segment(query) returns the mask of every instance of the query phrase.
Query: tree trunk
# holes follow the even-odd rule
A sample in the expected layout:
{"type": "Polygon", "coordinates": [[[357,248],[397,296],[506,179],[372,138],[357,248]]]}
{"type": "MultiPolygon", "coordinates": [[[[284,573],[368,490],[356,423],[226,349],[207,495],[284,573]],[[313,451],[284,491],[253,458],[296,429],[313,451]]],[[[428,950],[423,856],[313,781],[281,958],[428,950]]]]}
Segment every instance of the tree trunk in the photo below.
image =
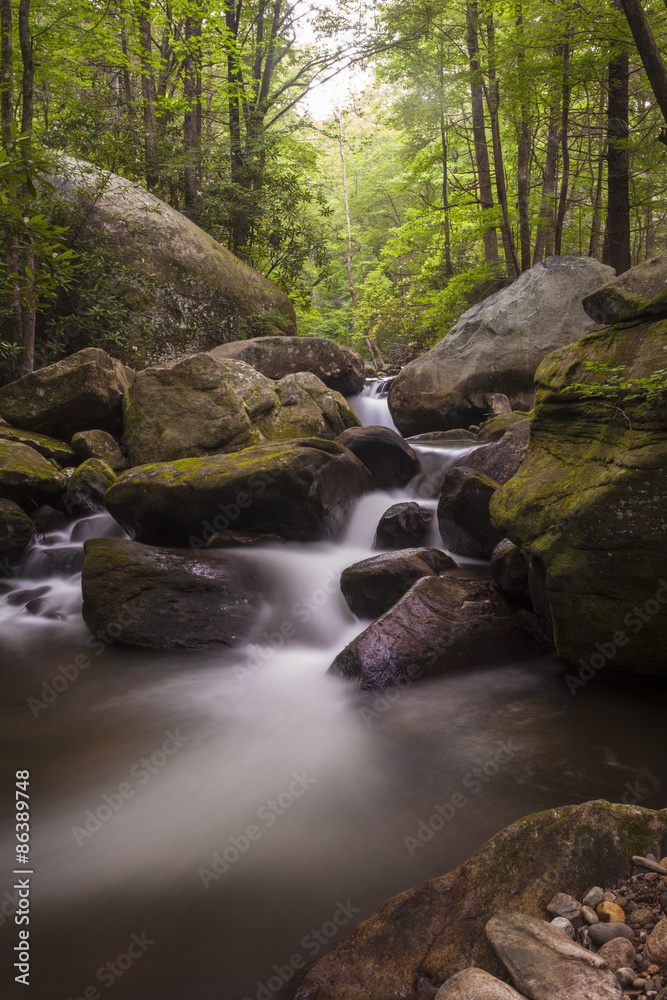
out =
{"type": "Polygon", "coordinates": [[[33,124],[34,94],[34,65],[32,39],[30,33],[29,21],[30,11],[30,0],[20,0],[18,25],[20,46],[23,65],[22,80],[22,112],[21,133],[31,133],[33,124]]]}
{"type": "MultiPolygon", "coordinates": [[[[484,120],[484,99],[479,56],[479,46],[477,26],[478,22],[477,0],[473,0],[466,6],[466,36],[470,70],[470,84],[475,156],[479,185],[481,209],[486,212],[493,208],[493,199],[491,174],[484,120]]],[[[498,264],[497,236],[494,226],[486,226],[484,233],[484,242],[485,260],[487,264],[498,264]]]]}
{"type": "MultiPolygon", "coordinates": [[[[547,252],[547,248],[553,238],[554,228],[554,203],[556,180],[556,170],[558,151],[558,124],[560,116],[560,104],[561,98],[560,87],[553,86],[552,91],[552,101],[549,114],[547,145],[544,168],[540,210],[533,259],[533,266],[541,261],[547,252]]],[[[563,52],[563,46],[557,46],[555,55],[562,56],[563,52]]]]}
{"type": "MultiPolygon", "coordinates": [[[[352,270],[352,239],[351,228],[345,160],[343,140],[342,121],[339,113],[336,117],[338,122],[339,130],[338,138],[339,152],[341,163],[346,222],[347,232],[347,245],[346,258],[349,290],[354,309],[355,311],[358,306],[358,302],[354,286],[352,270]]],[[[353,330],[354,328],[354,312],[353,314],[353,330]]]]}
{"type": "MultiPolygon", "coordinates": [[[[667,125],[667,71],[642,5],[641,0],[617,0],[624,12],[652,89],[664,120],[667,125]]],[[[660,135],[660,141],[667,144],[667,129],[663,129],[660,135]]]]}
{"type": "Polygon", "coordinates": [[[523,16],[521,0],[519,0],[516,10],[516,24],[521,42],[518,54],[519,108],[517,163],[517,186],[519,221],[519,239],[522,271],[529,269],[531,264],[530,198],[530,168],[532,157],[532,148],[527,81],[525,71],[525,51],[523,39],[523,16]]]}
{"type": "Polygon", "coordinates": [[[11,141],[11,127],[13,120],[13,31],[11,0],[0,0],[0,120],[3,137],[5,141],[11,141]]]}
{"type": "Polygon", "coordinates": [[[444,110],[444,68],[441,54],[440,63],[440,99],[441,103],[440,116],[441,149],[442,155],[442,195],[444,219],[445,254],[445,277],[451,277],[454,272],[451,257],[451,242],[449,208],[448,188],[447,137],[444,110]]]}
{"type": "Polygon", "coordinates": [[[569,36],[564,46],[563,61],[562,104],[561,127],[561,149],[562,173],[558,209],[555,232],[555,254],[560,257],[562,246],[562,236],[567,204],[570,170],[569,135],[569,115],[571,88],[569,71],[570,67],[570,43],[569,36]]]}
{"type": "Polygon", "coordinates": [[[196,199],[197,189],[197,170],[198,154],[197,131],[197,113],[196,109],[197,99],[197,71],[194,50],[194,39],[199,38],[201,31],[201,22],[187,14],[185,24],[185,34],[186,54],[184,62],[184,85],[185,107],[183,123],[184,158],[185,163],[184,174],[184,200],[186,209],[192,209],[196,199]]]}
{"type": "Polygon", "coordinates": [[[157,149],[157,129],[155,105],[156,97],[154,77],[151,61],[152,47],[150,17],[150,0],[138,0],[137,15],[140,34],[140,55],[144,128],[145,168],[146,183],[148,188],[151,192],[157,187],[159,179],[159,171],[157,149]]]}
{"type": "Polygon", "coordinates": [[[495,30],[492,15],[488,15],[486,20],[489,56],[489,79],[488,104],[491,127],[497,195],[503,216],[502,236],[508,277],[517,277],[520,272],[509,211],[498,113],[500,100],[499,83],[496,76],[495,61],[495,30]]]}
{"type": "Polygon", "coordinates": [[[629,52],[625,49],[613,55],[609,63],[609,75],[607,113],[608,148],[607,152],[608,186],[607,214],[602,261],[615,269],[618,275],[631,268],[630,235],[629,174],[628,140],[629,132],[629,52]]]}

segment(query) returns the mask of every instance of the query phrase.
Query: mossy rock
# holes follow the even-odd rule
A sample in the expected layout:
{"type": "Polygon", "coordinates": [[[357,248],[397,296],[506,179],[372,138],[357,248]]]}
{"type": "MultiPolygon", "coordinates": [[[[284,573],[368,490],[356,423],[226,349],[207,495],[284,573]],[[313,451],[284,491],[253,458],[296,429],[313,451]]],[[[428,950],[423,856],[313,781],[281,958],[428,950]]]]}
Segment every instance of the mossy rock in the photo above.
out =
{"type": "Polygon", "coordinates": [[[21,556],[34,537],[34,525],[32,520],[20,506],[12,501],[0,498],[0,558],[12,562],[21,556]]]}
{"type": "Polygon", "coordinates": [[[478,441],[483,442],[498,441],[512,425],[526,419],[530,418],[531,413],[528,411],[513,411],[510,413],[499,414],[491,417],[481,423],[479,432],[477,436],[478,441]]]}
{"type": "Polygon", "coordinates": [[[85,461],[74,470],[67,484],[67,499],[74,509],[78,508],[83,511],[92,511],[101,510],[104,506],[104,497],[106,492],[117,480],[116,474],[103,460],[92,458],[85,461]]]}
{"type": "Polygon", "coordinates": [[[33,509],[43,503],[52,502],[65,491],[67,483],[57,466],[28,445],[0,438],[0,497],[14,501],[24,508],[33,509]]]}
{"type": "Polygon", "coordinates": [[[79,460],[86,460],[90,458],[96,458],[102,460],[116,472],[126,469],[127,461],[114,437],[107,432],[97,429],[78,432],[72,437],[71,446],[79,460]]]}
{"type": "Polygon", "coordinates": [[[1,424],[0,429],[0,438],[28,445],[56,465],[60,467],[71,467],[76,464],[76,454],[68,443],[49,436],[1,424]]]}
{"type": "Polygon", "coordinates": [[[586,313],[598,323],[608,325],[630,320],[642,319],[646,320],[667,316],[667,253],[663,253],[641,263],[608,282],[591,294],[585,297],[582,304],[586,313]]]}

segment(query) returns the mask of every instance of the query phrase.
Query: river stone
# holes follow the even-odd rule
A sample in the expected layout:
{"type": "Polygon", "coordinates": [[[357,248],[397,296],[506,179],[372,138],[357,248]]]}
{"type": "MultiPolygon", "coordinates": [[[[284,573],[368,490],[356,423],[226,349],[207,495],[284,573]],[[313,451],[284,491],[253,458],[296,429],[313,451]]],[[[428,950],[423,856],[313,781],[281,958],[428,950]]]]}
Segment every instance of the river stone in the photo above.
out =
{"type": "Polygon", "coordinates": [[[315,436],[333,440],[347,428],[359,426],[359,420],[343,396],[337,391],[327,387],[317,376],[309,372],[297,372],[283,377],[276,385],[279,407],[256,422],[264,440],[280,440],[297,437],[315,436]]]}
{"type": "Polygon", "coordinates": [[[617,922],[607,923],[600,922],[589,927],[588,929],[591,941],[598,947],[618,937],[622,937],[634,943],[635,937],[633,929],[626,924],[617,922]]]}
{"type": "Polygon", "coordinates": [[[530,418],[530,413],[523,411],[512,411],[511,413],[492,416],[483,422],[476,437],[479,442],[488,442],[497,441],[501,439],[510,427],[525,420],[530,418]]]}
{"type": "Polygon", "coordinates": [[[348,678],[356,678],[362,690],[382,689],[423,676],[438,675],[486,665],[541,657],[545,649],[509,605],[484,582],[461,581],[448,577],[426,576],[418,580],[398,602],[350,642],[333,661],[329,672],[348,678]]]}
{"type": "Polygon", "coordinates": [[[508,414],[512,412],[512,408],[509,400],[507,396],[501,393],[486,393],[483,398],[492,415],[508,414]]]}
{"type": "Polygon", "coordinates": [[[525,998],[510,986],[481,969],[473,968],[468,968],[456,974],[439,989],[436,995],[436,1000],[525,1000],[525,998]]]}
{"type": "Polygon", "coordinates": [[[214,358],[223,360],[230,359],[243,361],[274,381],[297,372],[310,372],[317,376],[325,385],[347,396],[359,394],[364,386],[363,360],[359,354],[351,349],[326,338],[287,336],[282,337],[266,336],[228,343],[213,349],[211,353],[214,358]]]}
{"type": "Polygon", "coordinates": [[[553,917],[565,917],[575,930],[582,925],[581,904],[571,896],[565,893],[558,892],[547,905],[547,910],[553,917]]]}
{"type": "Polygon", "coordinates": [[[620,968],[615,971],[616,976],[624,990],[632,986],[637,974],[634,969],[629,967],[627,968],[620,968]]]}
{"type": "Polygon", "coordinates": [[[612,922],[625,923],[625,915],[623,909],[615,903],[603,900],[596,908],[596,912],[601,922],[612,922]]]}
{"type": "Polygon", "coordinates": [[[530,431],[530,422],[527,418],[513,424],[499,440],[485,445],[467,455],[464,461],[466,467],[478,470],[500,484],[504,484],[517,473],[528,447],[530,431]]]}
{"type": "Polygon", "coordinates": [[[84,461],[90,458],[96,458],[102,460],[113,470],[117,472],[126,468],[127,462],[116,440],[105,431],[95,429],[91,430],[78,432],[72,437],[71,444],[72,449],[79,458],[84,461]]]}
{"type": "Polygon", "coordinates": [[[572,923],[566,917],[554,917],[550,922],[552,926],[566,934],[569,938],[574,939],[576,931],[572,923]]]}
{"type": "Polygon", "coordinates": [[[598,923],[599,919],[597,915],[594,910],[589,906],[583,905],[581,911],[583,916],[586,923],[590,925],[598,923]]]}
{"type": "Polygon", "coordinates": [[[529,568],[526,559],[521,550],[508,539],[503,539],[494,548],[491,558],[491,572],[493,580],[499,590],[508,600],[530,610],[532,607],[529,590],[529,568]]]}
{"type": "Polygon", "coordinates": [[[646,941],[646,953],[649,959],[656,964],[662,966],[667,965],[667,919],[661,919],[656,925],[646,941]]]}
{"type": "Polygon", "coordinates": [[[98,428],[114,432],[120,431],[122,424],[121,400],[130,382],[130,376],[122,363],[97,348],[86,348],[61,361],[30,373],[11,383],[0,388],[0,414],[13,426],[69,440],[77,431],[98,428]]]}
{"type": "Polygon", "coordinates": [[[24,507],[32,509],[44,502],[53,501],[65,491],[67,481],[55,464],[45,458],[30,446],[0,438],[0,498],[12,500],[24,507]]]}
{"type": "Polygon", "coordinates": [[[474,442],[478,440],[478,435],[468,429],[459,428],[443,431],[432,431],[411,436],[407,440],[426,444],[430,442],[474,442]]]}
{"type": "Polygon", "coordinates": [[[643,808],[597,801],[554,809],[519,820],[477,849],[467,861],[446,875],[425,881],[396,895],[314,961],[287,995],[297,1000],[433,1000],[441,984],[466,967],[474,966],[501,977],[504,970],[486,944],[483,927],[492,913],[514,911],[541,917],[554,893],[562,890],[579,899],[594,881],[608,886],[627,876],[629,857],[643,850],[664,856],[667,843],[667,814],[643,808]]]}
{"type": "Polygon", "coordinates": [[[235,646],[250,639],[256,624],[261,598],[261,586],[253,569],[247,564],[226,554],[150,547],[127,539],[98,538],[86,541],[82,580],[83,617],[93,634],[102,631],[117,643],[156,649],[195,648],[217,644],[235,646]]]}
{"type": "Polygon", "coordinates": [[[405,548],[419,547],[425,544],[428,540],[433,517],[433,513],[414,502],[405,502],[395,504],[388,508],[382,516],[378,524],[373,545],[373,549],[399,550],[405,548]]]}
{"type": "Polygon", "coordinates": [[[560,656],[575,667],[565,678],[573,694],[584,681],[582,675],[608,665],[616,673],[666,675],[667,659],[655,651],[667,649],[667,505],[667,408],[626,400],[623,414],[596,400],[561,390],[574,383],[595,384],[603,376],[586,368],[587,363],[611,366],[629,365],[623,377],[645,378],[666,365],[667,319],[653,323],[597,331],[547,357],[536,374],[537,402],[531,422],[530,444],[518,474],[494,493],[490,503],[491,517],[503,534],[520,546],[530,560],[531,593],[560,656]]]}
{"type": "Polygon", "coordinates": [[[366,466],[373,477],[377,487],[381,490],[405,487],[419,471],[420,467],[419,459],[416,453],[402,437],[390,428],[377,425],[370,425],[362,427],[351,427],[338,436],[337,441],[352,451],[366,466]]]}
{"type": "Polygon", "coordinates": [[[630,914],[628,923],[634,928],[640,928],[654,922],[654,915],[652,911],[649,907],[639,907],[630,914]]]}
{"type": "Polygon", "coordinates": [[[623,992],[617,979],[601,958],[572,941],[563,933],[544,921],[523,913],[502,913],[494,915],[486,926],[486,936],[491,947],[505,967],[518,990],[531,1000],[573,1000],[578,997],[585,997],[589,1000],[620,1000],[623,992]]]}
{"type": "Polygon", "coordinates": [[[74,466],[77,462],[77,458],[71,446],[65,442],[48,436],[2,424],[0,428],[0,438],[27,445],[58,466],[74,466]]]}
{"type": "Polygon", "coordinates": [[[69,501],[70,511],[78,508],[84,511],[98,511],[104,508],[104,498],[106,491],[117,481],[117,476],[106,462],[96,458],[92,458],[85,461],[74,470],[67,484],[66,501],[69,501]]]}
{"type": "Polygon", "coordinates": [[[417,580],[425,576],[438,575],[457,568],[456,563],[442,551],[434,548],[411,548],[382,554],[358,562],[344,570],[340,579],[340,587],[350,610],[359,618],[376,618],[393,606],[410,588],[417,580]]]}
{"type": "Polygon", "coordinates": [[[634,963],[636,955],[634,946],[630,941],[623,937],[618,937],[607,942],[601,946],[597,954],[601,958],[606,962],[610,969],[614,972],[623,967],[632,967],[634,963]]]}
{"type": "Polygon", "coordinates": [[[229,529],[277,534],[291,540],[311,541],[336,535],[343,529],[349,509],[358,496],[373,490],[373,482],[366,468],[351,452],[332,441],[305,439],[256,446],[236,453],[140,466],[123,474],[105,495],[105,505],[120,524],[138,540],[156,544],[185,544],[201,549],[215,532],[229,529]]]}
{"type": "Polygon", "coordinates": [[[615,324],[627,320],[656,318],[667,316],[667,253],[663,253],[639,264],[603,285],[598,289],[585,297],[582,304],[585,311],[595,322],[601,325],[615,324]]]}
{"type": "Polygon", "coordinates": [[[189,219],[138,184],[71,157],[59,157],[61,165],[51,178],[53,193],[68,216],[75,220],[78,242],[93,249],[100,241],[112,245],[119,261],[147,283],[145,290],[132,293],[133,310],[126,333],[127,346],[114,346],[120,358],[136,367],[157,364],[213,347],[237,338],[271,334],[295,334],[296,326],[295,310],[290,300],[277,286],[231,253],[189,219]]]}
{"type": "Polygon", "coordinates": [[[443,479],[437,511],[438,524],[445,547],[455,554],[476,558],[490,558],[495,547],[502,539],[502,534],[492,525],[489,510],[490,500],[500,484],[478,471],[461,465],[448,470],[443,479]]]}
{"type": "Polygon", "coordinates": [[[596,886],[588,891],[583,900],[583,904],[594,909],[604,898],[604,890],[602,887],[596,886]]]}
{"type": "Polygon", "coordinates": [[[32,520],[18,504],[6,499],[0,499],[0,558],[12,561],[21,556],[32,540],[34,533],[34,525],[32,520]]]}
{"type": "Polygon", "coordinates": [[[407,435],[478,423],[488,410],[484,397],[492,391],[508,395],[514,410],[530,410],[534,396],[533,377],[542,359],[557,348],[574,341],[596,327],[581,305],[582,298],[613,278],[613,270],[592,259],[565,256],[549,258],[526,271],[513,283],[465,312],[447,336],[422,356],[404,367],[392,384],[389,393],[389,407],[397,429],[407,435]]]}

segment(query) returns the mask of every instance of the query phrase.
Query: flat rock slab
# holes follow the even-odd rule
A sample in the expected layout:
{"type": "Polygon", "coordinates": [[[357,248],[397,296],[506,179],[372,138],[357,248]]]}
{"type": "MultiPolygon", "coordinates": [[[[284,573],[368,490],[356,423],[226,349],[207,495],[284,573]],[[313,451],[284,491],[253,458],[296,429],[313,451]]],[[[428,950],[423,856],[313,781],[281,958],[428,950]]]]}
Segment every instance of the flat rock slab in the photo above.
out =
{"type": "Polygon", "coordinates": [[[436,1000],[525,1000],[525,997],[514,989],[483,970],[478,968],[469,968],[455,975],[442,986],[436,995],[436,1000]]]}
{"type": "Polygon", "coordinates": [[[572,941],[562,932],[543,920],[521,913],[505,913],[494,916],[486,925],[486,937],[492,949],[508,971],[516,987],[531,1000],[621,1000],[622,994],[620,984],[603,959],[572,941]]]}

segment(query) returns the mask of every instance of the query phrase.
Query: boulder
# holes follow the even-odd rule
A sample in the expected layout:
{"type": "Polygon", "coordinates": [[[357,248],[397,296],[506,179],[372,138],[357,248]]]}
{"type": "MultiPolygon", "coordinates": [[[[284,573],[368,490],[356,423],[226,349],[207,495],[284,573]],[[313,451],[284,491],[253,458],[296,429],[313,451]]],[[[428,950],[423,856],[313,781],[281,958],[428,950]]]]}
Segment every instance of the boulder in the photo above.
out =
{"type": "Polygon", "coordinates": [[[615,972],[619,969],[633,966],[636,956],[634,945],[629,941],[623,937],[618,937],[609,941],[602,945],[597,953],[599,957],[604,960],[612,971],[615,972]]]}
{"type": "Polygon", "coordinates": [[[522,411],[513,411],[510,413],[495,415],[482,422],[479,430],[475,437],[479,442],[496,441],[503,437],[507,430],[516,423],[529,419],[531,413],[522,411]]]}
{"type": "Polygon", "coordinates": [[[436,1000],[525,1000],[525,998],[510,986],[481,969],[469,968],[458,973],[450,979],[442,986],[436,995],[436,1000]]]}
{"type": "Polygon", "coordinates": [[[76,431],[98,428],[113,433],[120,432],[122,425],[122,398],[130,383],[131,376],[122,364],[97,348],[87,348],[59,362],[37,370],[7,385],[0,387],[0,414],[11,424],[20,428],[55,436],[69,441],[76,431]]]}
{"type": "Polygon", "coordinates": [[[420,465],[418,456],[406,441],[397,433],[389,428],[377,425],[370,425],[362,427],[350,427],[337,437],[338,442],[351,450],[366,466],[373,477],[378,489],[384,490],[405,487],[419,471],[420,465]]]}
{"type": "Polygon", "coordinates": [[[441,984],[463,969],[473,965],[497,976],[503,974],[502,966],[487,944],[483,930],[490,916],[500,912],[520,912],[541,918],[554,893],[564,890],[579,900],[592,883],[613,884],[627,876],[638,842],[658,857],[667,854],[667,814],[635,806],[613,805],[602,800],[548,810],[517,821],[476,850],[468,860],[448,874],[422,883],[395,896],[322,955],[303,974],[288,995],[295,1000],[365,1000],[376,997],[385,1000],[433,1000],[441,984]]]}
{"type": "Polygon", "coordinates": [[[537,404],[531,423],[530,445],[518,473],[493,494],[490,506],[492,517],[502,534],[520,546],[530,561],[530,590],[535,609],[562,658],[579,669],[566,677],[572,691],[606,665],[614,671],[665,676],[667,672],[667,506],[667,409],[662,405],[649,406],[640,399],[622,401],[620,411],[603,399],[586,397],[566,387],[580,383],[594,385],[605,378],[604,373],[588,370],[587,363],[611,367],[628,365],[627,377],[645,378],[664,367],[667,344],[667,319],[656,322],[597,331],[547,357],[536,374],[537,404]]]}
{"type": "Polygon", "coordinates": [[[0,559],[12,561],[21,556],[34,537],[34,525],[32,520],[18,504],[6,499],[0,499],[0,559]]]}
{"type": "Polygon", "coordinates": [[[0,498],[12,500],[31,509],[43,503],[57,499],[65,490],[67,481],[55,464],[45,458],[30,446],[0,438],[0,498]]]}
{"type": "Polygon", "coordinates": [[[504,539],[494,548],[491,559],[491,571],[493,580],[500,593],[510,601],[530,610],[532,606],[529,591],[529,565],[522,551],[508,539],[504,539]]]}
{"type": "Polygon", "coordinates": [[[588,1000],[621,1000],[623,991],[617,979],[604,960],[573,941],[562,931],[542,920],[530,915],[514,912],[497,914],[486,924],[486,934],[489,945],[508,971],[515,986],[530,1000],[572,1000],[576,997],[584,997],[588,1000]]]}
{"type": "Polygon", "coordinates": [[[411,548],[382,554],[356,563],[344,570],[340,579],[340,587],[350,610],[359,618],[375,618],[387,611],[404,595],[417,580],[425,576],[438,575],[457,568],[456,563],[446,554],[436,548],[411,548]]]}
{"type": "Polygon", "coordinates": [[[325,385],[347,396],[360,394],[364,384],[364,363],[360,355],[349,348],[327,338],[290,336],[286,337],[265,336],[225,344],[210,351],[214,358],[221,360],[233,359],[245,362],[269,378],[278,380],[287,375],[299,372],[310,372],[317,376],[325,385]]]}
{"type": "Polygon", "coordinates": [[[388,686],[409,682],[417,677],[441,674],[507,662],[540,657],[546,650],[504,599],[495,594],[488,583],[456,580],[450,577],[427,576],[418,580],[399,601],[350,642],[333,661],[329,672],[345,677],[357,679],[361,690],[383,689],[388,686]]]}
{"type": "Polygon", "coordinates": [[[513,411],[510,402],[507,396],[501,393],[486,393],[483,397],[489,411],[493,415],[509,414],[513,411]]]}
{"type": "Polygon", "coordinates": [[[582,304],[585,311],[599,325],[611,325],[628,320],[644,319],[648,320],[667,316],[667,253],[663,253],[641,263],[606,283],[585,297],[582,304]]]}
{"type": "Polygon", "coordinates": [[[457,443],[458,442],[476,442],[478,439],[478,435],[470,430],[462,428],[455,428],[444,431],[431,431],[411,436],[406,440],[426,444],[432,442],[436,443],[447,442],[457,443]]]}
{"type": "Polygon", "coordinates": [[[70,445],[49,436],[19,429],[3,424],[0,428],[0,440],[3,439],[27,445],[56,465],[62,467],[70,467],[76,465],[77,457],[70,445]]]}
{"type": "Polygon", "coordinates": [[[465,459],[465,466],[472,469],[476,469],[500,484],[504,484],[517,473],[528,447],[530,432],[530,421],[526,419],[513,424],[499,440],[485,445],[467,455],[465,459]]]}
{"type": "Polygon", "coordinates": [[[622,937],[631,942],[634,942],[635,936],[633,929],[626,924],[618,922],[608,923],[600,922],[589,927],[588,931],[590,938],[594,945],[601,946],[608,942],[622,937]]]}
{"type": "Polygon", "coordinates": [[[145,291],[127,288],[135,310],[127,347],[113,347],[122,359],[136,367],[162,363],[236,339],[267,334],[294,334],[297,330],[294,308],[288,297],[272,283],[209,236],[193,222],[136,183],[69,157],[61,157],[61,171],[51,177],[55,195],[76,227],[80,244],[96,247],[100,242],[113,246],[119,261],[146,283],[145,291]]]}
{"type": "Polygon", "coordinates": [[[205,352],[166,366],[148,368],[138,374],[125,399],[125,435],[130,465],[233,452],[267,441],[316,436],[332,439],[348,427],[359,423],[343,396],[330,389],[309,373],[288,376],[278,383],[273,382],[243,362],[231,360],[218,361],[205,352]]]}
{"type": "Polygon", "coordinates": [[[664,966],[667,965],[667,919],[661,919],[652,930],[646,942],[646,955],[651,962],[664,966]]]}
{"type": "Polygon", "coordinates": [[[565,256],[549,258],[526,271],[512,284],[465,312],[447,336],[421,357],[404,367],[389,389],[389,407],[396,426],[405,435],[478,423],[488,410],[484,396],[489,393],[502,393],[508,397],[513,409],[530,410],[534,396],[533,377],[542,359],[557,348],[576,340],[596,326],[581,306],[582,298],[612,278],[614,270],[592,259],[565,256]]]}
{"type": "Polygon", "coordinates": [[[188,544],[194,548],[202,548],[215,532],[229,529],[277,534],[288,539],[308,541],[331,536],[342,530],[348,510],[359,496],[374,488],[366,467],[350,452],[334,442],[317,439],[305,439],[256,446],[232,454],[179,460],[142,466],[124,473],[105,494],[105,505],[120,524],[141,541],[157,544],[188,544]]]}
{"type": "Polygon", "coordinates": [[[77,509],[83,512],[100,511],[104,506],[104,498],[106,491],[116,482],[117,477],[111,467],[101,460],[96,458],[92,458],[85,461],[74,470],[67,483],[67,489],[66,502],[70,512],[77,509]]]}
{"type": "Polygon", "coordinates": [[[204,647],[216,644],[234,646],[249,640],[256,622],[261,598],[261,587],[251,566],[214,553],[150,547],[127,539],[98,538],[86,541],[82,580],[83,617],[93,634],[103,633],[122,645],[159,649],[204,647]]]}
{"type": "Polygon", "coordinates": [[[80,460],[95,458],[102,460],[113,470],[117,472],[126,468],[127,463],[118,443],[112,436],[105,431],[94,429],[86,431],[77,432],[72,438],[71,445],[73,451],[80,460]]]}
{"type": "Polygon", "coordinates": [[[489,510],[490,501],[498,487],[498,483],[487,475],[465,466],[458,466],[448,470],[443,479],[437,511],[438,524],[445,547],[456,554],[476,558],[489,559],[495,547],[503,538],[502,533],[492,525],[489,510]]]}
{"type": "Polygon", "coordinates": [[[385,511],[378,524],[374,541],[373,548],[394,550],[423,546],[428,540],[433,519],[433,513],[414,502],[404,502],[393,505],[385,511]]]}

